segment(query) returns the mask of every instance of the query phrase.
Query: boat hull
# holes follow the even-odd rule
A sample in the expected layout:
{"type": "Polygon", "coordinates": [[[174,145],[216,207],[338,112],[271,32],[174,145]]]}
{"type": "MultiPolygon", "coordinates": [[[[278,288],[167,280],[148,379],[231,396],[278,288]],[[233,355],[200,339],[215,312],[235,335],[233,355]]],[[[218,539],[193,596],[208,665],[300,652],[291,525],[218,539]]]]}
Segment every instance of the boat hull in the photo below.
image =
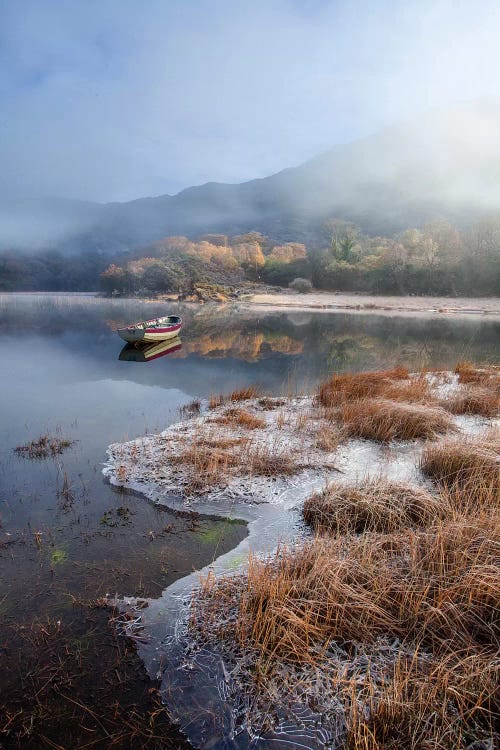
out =
{"type": "Polygon", "coordinates": [[[118,329],[118,333],[121,338],[128,343],[150,342],[156,342],[168,340],[174,338],[179,335],[182,324],[180,320],[172,325],[159,326],[157,325],[150,327],[136,325],[118,329]]]}

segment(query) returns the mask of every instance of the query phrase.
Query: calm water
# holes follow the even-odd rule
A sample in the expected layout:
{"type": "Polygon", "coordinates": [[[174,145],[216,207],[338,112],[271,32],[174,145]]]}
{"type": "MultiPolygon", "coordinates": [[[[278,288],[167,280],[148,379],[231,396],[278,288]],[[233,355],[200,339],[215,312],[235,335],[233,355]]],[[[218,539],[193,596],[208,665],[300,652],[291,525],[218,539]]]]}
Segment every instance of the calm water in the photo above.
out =
{"type": "Polygon", "coordinates": [[[162,429],[179,418],[179,408],[192,400],[256,382],[267,393],[310,389],[329,372],[383,368],[399,364],[448,368],[460,359],[497,362],[500,352],[500,320],[483,317],[382,316],[377,314],[220,312],[201,307],[180,312],[185,319],[181,350],[148,362],[120,361],[122,346],[112,327],[165,311],[161,306],[129,300],[104,300],[75,296],[0,296],[0,341],[3,358],[0,373],[0,639],[2,622],[25,621],[34,616],[49,615],[72,620],[81,616],[71,608],[74,598],[88,600],[110,593],[156,596],[173,581],[208,563],[216,556],[235,547],[246,534],[246,525],[213,519],[183,517],[155,507],[140,497],[117,492],[103,481],[101,470],[108,444],[162,429]],[[16,455],[14,448],[46,433],[60,434],[77,442],[57,459],[30,461],[16,455]],[[62,495],[64,482],[71,490],[62,495]]]}
{"type": "MultiPolygon", "coordinates": [[[[0,340],[3,359],[0,371],[0,495],[1,539],[5,542],[22,536],[27,543],[36,531],[52,535],[53,544],[63,546],[63,563],[81,556],[88,559],[91,545],[93,559],[118,557],[127,566],[135,550],[130,538],[133,517],[105,519],[102,514],[122,506],[122,498],[102,481],[101,468],[107,445],[166,427],[179,418],[179,408],[193,399],[255,382],[267,393],[310,388],[328,372],[382,368],[398,363],[414,366],[451,367],[459,359],[496,361],[500,352],[500,321],[481,317],[458,318],[400,317],[351,314],[218,312],[200,308],[183,311],[185,322],[181,350],[148,362],[120,361],[121,341],[111,329],[118,324],[156,314],[164,308],[131,300],[113,301],[77,296],[0,296],[0,340]],[[78,442],[57,460],[29,461],[14,454],[14,447],[46,433],[59,433],[78,442]],[[66,473],[74,499],[69,510],[58,495],[66,473]],[[112,555],[108,556],[110,535],[114,536],[112,555]]],[[[183,569],[197,565],[196,550],[187,549],[183,569]]],[[[133,499],[134,511],[148,504],[133,499]]],[[[150,508],[151,518],[142,519],[153,524],[156,511],[150,508]]],[[[175,553],[182,557],[177,541],[175,553]]],[[[9,557],[15,556],[9,544],[9,557]]]]}

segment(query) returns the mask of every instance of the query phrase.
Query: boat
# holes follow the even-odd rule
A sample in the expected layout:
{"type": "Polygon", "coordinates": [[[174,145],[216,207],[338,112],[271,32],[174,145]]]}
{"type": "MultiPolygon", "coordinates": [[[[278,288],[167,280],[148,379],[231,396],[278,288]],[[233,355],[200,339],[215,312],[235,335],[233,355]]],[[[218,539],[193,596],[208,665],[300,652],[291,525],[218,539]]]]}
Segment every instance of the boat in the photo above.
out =
{"type": "Polygon", "coordinates": [[[155,342],[171,339],[179,335],[182,323],[181,317],[174,315],[170,315],[136,323],[117,329],[118,333],[122,339],[129,343],[146,342],[155,342]]]}
{"type": "Polygon", "coordinates": [[[141,343],[132,344],[128,343],[124,346],[119,355],[119,360],[124,361],[144,362],[151,361],[180,350],[182,347],[181,339],[177,336],[175,338],[154,343],[145,344],[141,343]]]}

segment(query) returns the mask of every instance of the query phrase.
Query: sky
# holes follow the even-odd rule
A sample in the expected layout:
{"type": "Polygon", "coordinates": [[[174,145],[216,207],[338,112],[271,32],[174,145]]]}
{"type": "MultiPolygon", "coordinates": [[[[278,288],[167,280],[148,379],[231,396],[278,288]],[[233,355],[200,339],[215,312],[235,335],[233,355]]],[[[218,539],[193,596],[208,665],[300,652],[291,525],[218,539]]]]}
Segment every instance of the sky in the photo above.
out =
{"type": "Polygon", "coordinates": [[[238,182],[264,176],[300,163],[332,147],[370,134],[387,125],[414,118],[419,113],[479,98],[500,96],[500,2],[489,0],[182,0],[0,0],[0,194],[54,196],[105,202],[169,193],[209,181],[238,182]]]}

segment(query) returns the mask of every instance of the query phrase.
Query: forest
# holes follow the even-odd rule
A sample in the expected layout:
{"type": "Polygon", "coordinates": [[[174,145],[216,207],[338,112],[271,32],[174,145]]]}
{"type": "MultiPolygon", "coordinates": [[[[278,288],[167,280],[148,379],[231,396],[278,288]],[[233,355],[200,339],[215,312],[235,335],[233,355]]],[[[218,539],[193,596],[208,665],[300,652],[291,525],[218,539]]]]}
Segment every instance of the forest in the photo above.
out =
{"type": "Polygon", "coordinates": [[[236,287],[246,280],[281,287],[294,286],[305,291],[309,288],[338,291],[356,291],[377,294],[420,295],[487,296],[497,294],[500,287],[500,217],[493,217],[460,229],[445,220],[435,220],[419,228],[411,228],[392,236],[369,236],[354,224],[338,218],[332,218],[319,225],[309,246],[296,242],[281,242],[257,232],[231,236],[220,234],[203,235],[195,239],[179,236],[168,237],[134,251],[119,251],[112,254],[95,251],[71,255],[49,250],[33,255],[6,252],[0,255],[0,291],[100,291],[107,295],[145,296],[166,293],[189,294],[194,285],[205,283],[236,287]]]}

